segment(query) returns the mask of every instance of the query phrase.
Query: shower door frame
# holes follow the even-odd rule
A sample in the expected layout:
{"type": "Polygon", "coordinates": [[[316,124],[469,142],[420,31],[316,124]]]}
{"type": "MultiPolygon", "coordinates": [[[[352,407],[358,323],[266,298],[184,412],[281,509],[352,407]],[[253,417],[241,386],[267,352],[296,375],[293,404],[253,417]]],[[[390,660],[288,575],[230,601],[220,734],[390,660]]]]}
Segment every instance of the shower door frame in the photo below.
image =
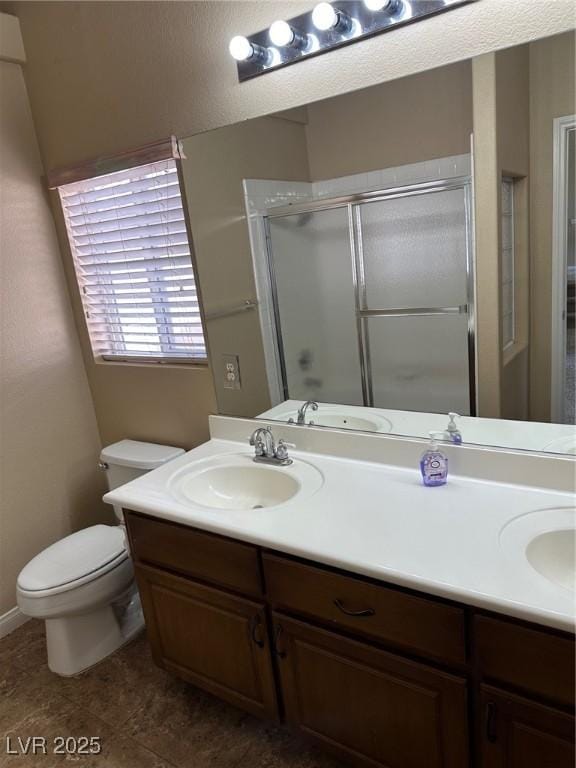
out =
{"type": "Polygon", "coordinates": [[[365,407],[373,407],[372,373],[368,331],[366,320],[372,317],[424,316],[468,313],[468,327],[469,415],[476,416],[476,351],[475,328],[475,282],[473,192],[471,176],[459,176],[451,178],[337,197],[286,205],[267,209],[263,216],[266,245],[266,264],[272,300],[275,338],[284,398],[289,399],[288,385],[279,309],[278,295],[271,240],[270,219],[334,209],[346,209],[347,215],[352,283],[354,292],[358,347],[363,398],[365,407]],[[378,310],[365,309],[366,288],[360,214],[362,204],[453,190],[463,189],[466,236],[466,254],[465,259],[467,303],[456,307],[427,307],[378,310]]]}

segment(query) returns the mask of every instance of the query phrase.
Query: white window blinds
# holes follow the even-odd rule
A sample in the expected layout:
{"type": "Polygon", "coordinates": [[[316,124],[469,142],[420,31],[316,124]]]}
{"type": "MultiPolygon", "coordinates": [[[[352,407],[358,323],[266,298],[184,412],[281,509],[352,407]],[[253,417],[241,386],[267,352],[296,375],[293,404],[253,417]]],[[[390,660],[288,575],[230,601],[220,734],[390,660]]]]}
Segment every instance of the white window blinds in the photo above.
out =
{"type": "Polygon", "coordinates": [[[93,350],[95,357],[107,360],[138,360],[186,362],[197,362],[206,360],[206,350],[176,165],[174,159],[166,159],[58,187],[93,350]]]}

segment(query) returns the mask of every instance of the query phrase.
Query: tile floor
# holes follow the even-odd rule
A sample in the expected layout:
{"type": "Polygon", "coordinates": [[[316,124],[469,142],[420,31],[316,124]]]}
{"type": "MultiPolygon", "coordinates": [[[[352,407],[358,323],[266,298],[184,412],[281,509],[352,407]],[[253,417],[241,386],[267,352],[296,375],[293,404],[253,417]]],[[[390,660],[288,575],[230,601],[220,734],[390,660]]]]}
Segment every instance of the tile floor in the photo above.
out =
{"type": "Polygon", "coordinates": [[[47,669],[42,622],[30,621],[0,642],[0,768],[70,766],[78,764],[98,768],[342,768],[341,764],[317,751],[283,728],[256,719],[172,677],[153,665],[145,634],[99,665],[75,678],[59,678],[47,669]],[[100,736],[102,754],[95,756],[59,756],[54,754],[29,756],[7,754],[7,736],[11,736],[12,748],[17,737],[42,736],[50,743],[58,736],[100,736]]]}

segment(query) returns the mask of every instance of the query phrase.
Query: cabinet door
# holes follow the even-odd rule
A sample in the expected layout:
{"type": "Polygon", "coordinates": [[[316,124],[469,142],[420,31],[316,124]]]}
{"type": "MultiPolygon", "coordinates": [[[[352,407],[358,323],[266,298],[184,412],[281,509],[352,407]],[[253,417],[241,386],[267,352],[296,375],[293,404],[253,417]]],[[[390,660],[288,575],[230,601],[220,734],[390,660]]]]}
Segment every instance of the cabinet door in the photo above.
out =
{"type": "Polygon", "coordinates": [[[278,660],[287,720],[332,751],[360,766],[395,768],[465,768],[469,763],[467,740],[466,687],[463,679],[401,658],[397,656],[281,616],[274,613],[275,648],[278,660]]]}
{"type": "Polygon", "coordinates": [[[501,691],[484,685],[481,690],[481,732],[480,736],[481,754],[481,768],[573,768],[575,764],[574,735],[574,718],[559,711],[501,691]]]}
{"type": "Polygon", "coordinates": [[[260,604],[150,567],[138,565],[136,571],[148,634],[155,660],[161,666],[190,682],[254,714],[277,717],[277,705],[264,607],[260,604]]]}

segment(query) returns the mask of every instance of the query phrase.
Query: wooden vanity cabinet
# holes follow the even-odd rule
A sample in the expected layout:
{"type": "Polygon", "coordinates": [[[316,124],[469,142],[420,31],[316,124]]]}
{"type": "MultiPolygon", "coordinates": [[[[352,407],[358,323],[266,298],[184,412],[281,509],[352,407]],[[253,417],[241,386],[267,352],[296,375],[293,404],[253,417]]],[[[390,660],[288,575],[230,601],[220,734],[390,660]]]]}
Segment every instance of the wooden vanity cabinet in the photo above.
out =
{"type": "Polygon", "coordinates": [[[276,718],[278,711],[266,617],[264,605],[253,601],[170,574],[149,566],[136,565],[136,573],[150,642],[156,664],[223,699],[256,715],[276,718]]]}
{"type": "Polygon", "coordinates": [[[287,721],[320,744],[356,765],[410,768],[462,768],[468,764],[468,748],[465,679],[402,658],[396,655],[274,613],[273,621],[282,693],[287,721]]]}
{"type": "Polygon", "coordinates": [[[286,719],[290,725],[348,762],[366,768],[573,768],[575,756],[573,738],[574,638],[568,635],[277,553],[126,510],[125,518],[152,651],[157,664],[188,681],[256,715],[286,719]]]}

